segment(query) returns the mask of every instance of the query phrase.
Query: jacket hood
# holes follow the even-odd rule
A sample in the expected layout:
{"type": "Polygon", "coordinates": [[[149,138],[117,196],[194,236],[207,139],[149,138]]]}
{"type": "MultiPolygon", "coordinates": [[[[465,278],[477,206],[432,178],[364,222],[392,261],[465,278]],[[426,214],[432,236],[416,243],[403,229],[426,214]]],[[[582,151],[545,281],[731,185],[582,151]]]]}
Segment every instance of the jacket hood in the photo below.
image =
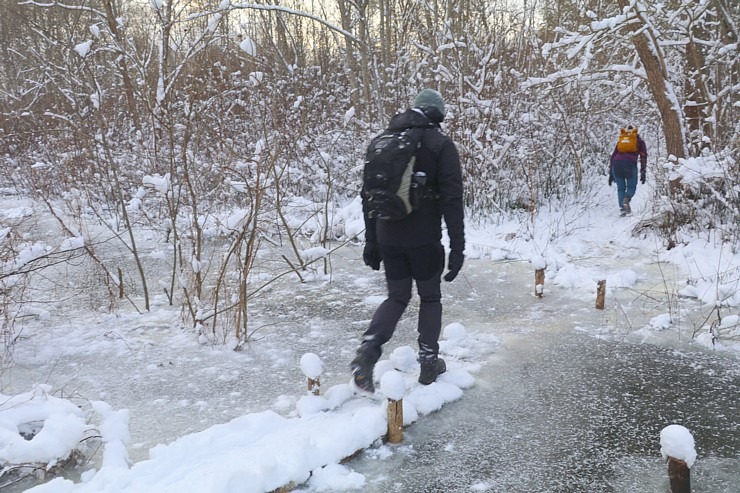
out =
{"type": "Polygon", "coordinates": [[[438,124],[433,121],[419,108],[412,108],[394,116],[390,121],[388,128],[390,130],[398,130],[412,127],[429,128],[438,127],[438,124]]]}

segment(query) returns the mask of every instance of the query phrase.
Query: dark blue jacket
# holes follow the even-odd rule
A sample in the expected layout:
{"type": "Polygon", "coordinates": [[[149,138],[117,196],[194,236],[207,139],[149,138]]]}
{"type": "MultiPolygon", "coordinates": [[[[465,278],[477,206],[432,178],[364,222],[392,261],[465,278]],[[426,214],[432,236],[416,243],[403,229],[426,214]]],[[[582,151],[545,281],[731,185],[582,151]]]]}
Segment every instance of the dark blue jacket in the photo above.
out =
{"type": "Polygon", "coordinates": [[[464,249],[464,214],[462,177],[459,154],[452,140],[441,132],[439,124],[430,119],[421,110],[414,108],[398,114],[391,119],[388,129],[393,130],[415,127],[424,128],[421,145],[417,155],[416,171],[424,171],[427,176],[427,186],[434,196],[427,201],[420,209],[409,214],[406,218],[399,220],[368,219],[366,202],[363,197],[363,209],[365,220],[367,242],[391,246],[410,247],[439,243],[442,236],[441,222],[444,218],[450,240],[450,249],[462,253],[464,249]]]}

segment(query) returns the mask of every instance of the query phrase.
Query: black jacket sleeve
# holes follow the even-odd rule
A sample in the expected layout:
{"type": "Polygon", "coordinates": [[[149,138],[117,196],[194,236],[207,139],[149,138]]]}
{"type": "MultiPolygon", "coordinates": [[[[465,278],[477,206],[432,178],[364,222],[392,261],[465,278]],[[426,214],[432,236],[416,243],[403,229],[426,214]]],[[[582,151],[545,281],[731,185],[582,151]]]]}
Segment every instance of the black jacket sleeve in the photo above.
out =
{"type": "Polygon", "coordinates": [[[439,187],[438,191],[440,207],[447,229],[450,242],[450,250],[462,253],[465,247],[464,230],[464,216],[463,193],[462,175],[459,154],[454,143],[450,140],[446,140],[443,145],[439,154],[439,175],[438,179],[439,187]]]}
{"type": "Polygon", "coordinates": [[[362,197],[362,206],[363,214],[365,225],[365,239],[366,243],[377,243],[377,237],[376,228],[377,218],[368,218],[367,203],[366,199],[363,192],[362,197]]]}

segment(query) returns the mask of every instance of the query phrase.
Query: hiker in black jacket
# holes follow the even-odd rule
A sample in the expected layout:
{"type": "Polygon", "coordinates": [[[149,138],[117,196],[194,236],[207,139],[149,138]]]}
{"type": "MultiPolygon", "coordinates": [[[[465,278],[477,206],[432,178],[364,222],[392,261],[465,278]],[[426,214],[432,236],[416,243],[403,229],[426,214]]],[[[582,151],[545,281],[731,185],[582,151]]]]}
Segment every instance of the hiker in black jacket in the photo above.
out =
{"type": "Polygon", "coordinates": [[[443,278],[450,283],[464,266],[464,217],[462,177],[459,156],[455,144],[441,132],[440,125],[445,116],[445,104],[439,92],[426,88],[416,97],[412,108],[394,116],[389,123],[389,130],[419,127],[424,129],[420,147],[417,152],[415,170],[426,174],[426,198],[421,207],[400,220],[387,220],[368,217],[368,201],[363,194],[363,209],[366,227],[363,257],[365,264],[378,271],[383,261],[389,296],[377,309],[364,335],[351,366],[355,384],[362,390],[374,392],[373,369],[382,352],[382,347],[393,335],[396,325],[409,303],[412,293],[412,281],[415,281],[420,300],[418,320],[418,335],[420,371],[419,382],[425,385],[431,384],[446,368],[445,361],[438,357],[442,310],[441,299],[441,276],[445,263],[445,252],[442,242],[442,218],[446,223],[450,246],[447,274],[443,278]]]}

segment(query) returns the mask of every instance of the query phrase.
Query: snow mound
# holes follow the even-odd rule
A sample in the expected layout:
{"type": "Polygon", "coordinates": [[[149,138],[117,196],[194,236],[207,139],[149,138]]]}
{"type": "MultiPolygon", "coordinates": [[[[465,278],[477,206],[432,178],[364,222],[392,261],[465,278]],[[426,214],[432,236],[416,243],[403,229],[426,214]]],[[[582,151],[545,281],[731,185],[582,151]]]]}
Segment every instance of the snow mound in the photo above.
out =
{"type": "MultiPolygon", "coordinates": [[[[382,360],[376,365],[375,378],[381,380],[380,390],[372,396],[358,395],[350,384],[339,384],[328,389],[324,395],[305,395],[296,400],[296,412],[284,417],[271,410],[245,415],[202,431],[184,436],[167,445],[158,445],[150,450],[150,458],[129,467],[125,444],[128,440],[128,412],[114,411],[105,403],[97,402],[94,406],[103,417],[104,460],[100,471],[86,471],[80,484],[61,477],[29,490],[33,493],[156,492],[263,493],[288,485],[308,483],[316,491],[361,490],[366,478],[340,463],[357,452],[380,444],[387,431],[387,398],[403,401],[405,425],[413,423],[421,416],[440,410],[445,404],[461,398],[465,390],[475,383],[470,372],[479,369],[479,363],[448,356],[460,353],[460,345],[477,346],[484,354],[491,343],[470,336],[462,325],[456,323],[445,332],[453,339],[441,341],[446,349],[448,370],[429,386],[418,384],[419,367],[414,349],[401,347],[392,352],[390,360],[382,360]]],[[[5,434],[18,436],[19,420],[10,419],[16,415],[34,415],[56,419],[60,426],[46,425],[48,446],[28,447],[44,455],[36,457],[49,461],[68,453],[90,428],[79,408],[70,402],[48,396],[45,388],[40,394],[4,398],[5,409],[13,409],[0,422],[5,434]]],[[[317,355],[307,352],[299,361],[304,374],[312,378],[321,374],[323,365],[317,355]]],[[[5,447],[5,463],[12,463],[30,456],[16,453],[5,447]]],[[[279,396],[281,402],[291,402],[286,396],[279,396]]]]}

